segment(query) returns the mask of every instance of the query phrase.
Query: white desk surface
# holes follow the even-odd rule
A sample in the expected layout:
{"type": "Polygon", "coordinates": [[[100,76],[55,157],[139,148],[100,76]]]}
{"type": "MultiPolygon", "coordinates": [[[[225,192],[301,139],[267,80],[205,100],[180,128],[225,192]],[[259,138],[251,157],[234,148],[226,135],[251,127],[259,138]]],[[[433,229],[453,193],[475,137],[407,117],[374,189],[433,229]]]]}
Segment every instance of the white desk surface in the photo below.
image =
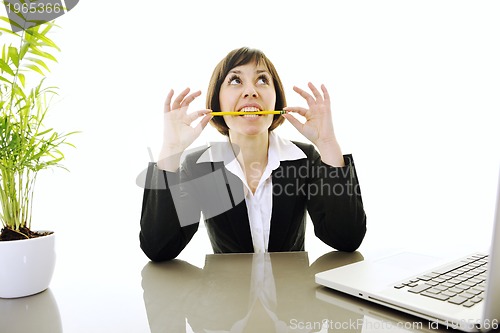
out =
{"type": "Polygon", "coordinates": [[[63,226],[56,239],[58,258],[55,273],[49,289],[37,295],[13,300],[0,299],[0,314],[1,332],[67,332],[118,332],[123,333],[154,332],[331,332],[341,327],[350,332],[409,332],[425,330],[435,332],[435,329],[428,329],[428,322],[342,295],[314,284],[314,273],[373,256],[383,255],[386,251],[367,246],[352,254],[333,251],[309,234],[309,252],[279,253],[261,256],[249,254],[211,255],[204,230],[198,233],[178,259],[163,263],[151,263],[140,250],[135,228],[106,244],[104,239],[88,243],[81,235],[65,234],[66,230],[63,226]]]}

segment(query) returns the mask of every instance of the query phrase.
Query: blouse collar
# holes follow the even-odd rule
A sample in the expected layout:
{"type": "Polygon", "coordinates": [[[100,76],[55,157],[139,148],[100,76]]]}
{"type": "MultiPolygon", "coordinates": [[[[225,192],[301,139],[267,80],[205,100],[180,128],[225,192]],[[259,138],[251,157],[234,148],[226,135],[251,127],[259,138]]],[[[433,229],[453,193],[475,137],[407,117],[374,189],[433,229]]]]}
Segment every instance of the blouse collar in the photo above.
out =
{"type": "MultiPolygon", "coordinates": [[[[304,152],[289,140],[282,138],[272,131],[269,134],[268,164],[274,169],[278,167],[281,161],[290,161],[302,159],[307,157],[304,152]]],[[[235,160],[235,156],[230,144],[228,136],[226,136],[224,141],[220,142],[214,142],[208,143],[208,149],[198,158],[197,163],[210,162],[224,162],[224,165],[228,165],[235,160]]]]}

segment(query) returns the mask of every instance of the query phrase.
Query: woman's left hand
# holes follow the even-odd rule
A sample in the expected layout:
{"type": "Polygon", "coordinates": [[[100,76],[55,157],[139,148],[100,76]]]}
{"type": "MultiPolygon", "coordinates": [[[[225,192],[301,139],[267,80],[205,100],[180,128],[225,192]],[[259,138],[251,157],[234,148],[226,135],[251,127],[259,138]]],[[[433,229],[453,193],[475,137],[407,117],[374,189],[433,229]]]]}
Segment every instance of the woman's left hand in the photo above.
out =
{"type": "Polygon", "coordinates": [[[283,115],[297,130],[314,144],[319,145],[324,142],[329,142],[335,139],[330,102],[330,97],[325,86],[321,85],[323,96],[312,83],[308,83],[308,86],[314,96],[303,90],[295,86],[292,89],[305,99],[308,105],[309,109],[298,107],[285,107],[284,110],[290,112],[296,112],[305,118],[305,123],[300,122],[299,120],[290,114],[283,115]]]}
{"type": "Polygon", "coordinates": [[[292,89],[305,99],[308,105],[309,109],[298,107],[285,107],[284,110],[291,113],[295,112],[304,117],[306,121],[303,123],[289,113],[283,115],[297,130],[319,148],[323,161],[331,165],[341,166],[344,164],[342,154],[336,139],[334,131],[329,93],[324,85],[321,85],[322,95],[319,91],[312,83],[307,83],[313,95],[295,86],[292,89]]]}

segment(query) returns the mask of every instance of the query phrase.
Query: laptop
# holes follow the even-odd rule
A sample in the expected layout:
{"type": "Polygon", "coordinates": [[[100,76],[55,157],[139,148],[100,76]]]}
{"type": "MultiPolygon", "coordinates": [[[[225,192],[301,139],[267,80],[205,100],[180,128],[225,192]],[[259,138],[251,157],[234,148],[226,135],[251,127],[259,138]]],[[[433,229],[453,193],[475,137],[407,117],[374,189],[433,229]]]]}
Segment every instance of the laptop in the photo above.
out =
{"type": "Polygon", "coordinates": [[[442,330],[438,330],[437,323],[433,323],[410,315],[399,311],[387,311],[387,309],[377,304],[354,298],[346,294],[327,288],[317,288],[316,293],[316,298],[321,301],[351,314],[351,319],[349,323],[355,321],[352,327],[352,331],[357,331],[362,333],[387,332],[395,332],[399,333],[418,332],[437,333],[442,330]],[[360,317],[359,321],[355,319],[360,317]]]}
{"type": "Polygon", "coordinates": [[[431,256],[408,252],[403,252],[372,260],[365,260],[315,274],[316,283],[329,288],[428,320],[430,325],[438,323],[445,328],[451,328],[467,332],[498,330],[500,326],[500,176],[499,178],[492,242],[488,253],[473,253],[450,262],[444,263],[431,256]]]}

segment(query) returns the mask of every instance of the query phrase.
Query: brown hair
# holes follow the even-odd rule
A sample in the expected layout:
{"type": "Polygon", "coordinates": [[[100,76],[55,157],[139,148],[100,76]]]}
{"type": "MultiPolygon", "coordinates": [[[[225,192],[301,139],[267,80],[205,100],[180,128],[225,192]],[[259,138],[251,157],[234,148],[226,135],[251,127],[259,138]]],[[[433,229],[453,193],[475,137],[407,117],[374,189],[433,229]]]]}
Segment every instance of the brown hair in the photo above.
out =
{"type": "MultiPolygon", "coordinates": [[[[282,110],[286,105],[286,99],[282,83],[274,66],[270,60],[266,57],[262,51],[245,47],[230,51],[225,58],[221,60],[214,70],[210,81],[207,93],[206,107],[215,112],[221,111],[219,97],[221,86],[229,71],[236,67],[244,65],[253,62],[260,64],[264,64],[272,78],[276,94],[276,99],[275,110],[282,110]]],[[[223,117],[213,117],[210,122],[220,133],[227,136],[229,133],[229,129],[223,117]]],[[[274,115],[272,124],[269,128],[269,131],[273,130],[285,121],[281,115],[274,115]]]]}

